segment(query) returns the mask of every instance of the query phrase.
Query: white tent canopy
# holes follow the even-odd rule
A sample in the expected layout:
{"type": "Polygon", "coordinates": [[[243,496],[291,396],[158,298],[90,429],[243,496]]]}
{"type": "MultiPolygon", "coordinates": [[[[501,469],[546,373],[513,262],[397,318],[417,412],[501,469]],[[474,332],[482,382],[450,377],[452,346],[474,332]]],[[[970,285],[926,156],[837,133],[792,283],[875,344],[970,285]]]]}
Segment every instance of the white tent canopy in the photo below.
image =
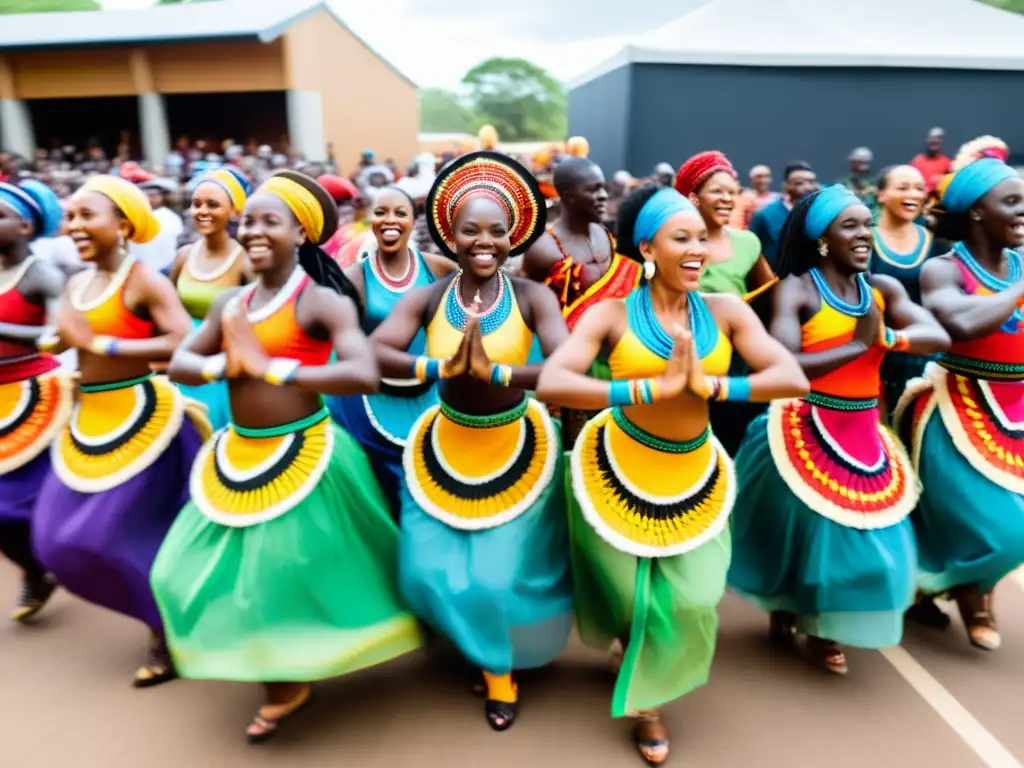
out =
{"type": "Polygon", "coordinates": [[[674,21],[631,42],[615,55],[571,84],[576,87],[629,63],[744,66],[883,67],[1024,71],[1024,16],[996,9],[973,0],[860,0],[853,4],[840,0],[712,0],[674,21]]]}

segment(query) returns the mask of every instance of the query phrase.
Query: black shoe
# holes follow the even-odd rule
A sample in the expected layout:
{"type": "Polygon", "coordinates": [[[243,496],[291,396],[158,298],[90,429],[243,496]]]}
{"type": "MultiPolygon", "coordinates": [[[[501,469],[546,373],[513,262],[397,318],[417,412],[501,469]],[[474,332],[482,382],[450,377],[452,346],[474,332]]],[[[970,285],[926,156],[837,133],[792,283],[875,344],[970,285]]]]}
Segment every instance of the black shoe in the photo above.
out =
{"type": "Polygon", "coordinates": [[[42,610],[53,594],[57,586],[56,581],[45,574],[31,576],[27,575],[23,577],[21,592],[17,606],[11,613],[11,620],[18,622],[25,622],[42,610]]]}

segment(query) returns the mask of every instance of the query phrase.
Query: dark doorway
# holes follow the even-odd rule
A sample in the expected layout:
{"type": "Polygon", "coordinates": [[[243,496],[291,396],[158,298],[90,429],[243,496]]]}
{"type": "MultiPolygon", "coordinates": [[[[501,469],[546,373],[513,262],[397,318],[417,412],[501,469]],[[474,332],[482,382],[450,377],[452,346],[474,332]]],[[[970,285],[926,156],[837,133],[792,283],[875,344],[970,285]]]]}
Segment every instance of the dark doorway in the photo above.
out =
{"type": "Polygon", "coordinates": [[[102,148],[108,158],[114,158],[121,144],[127,144],[129,153],[134,159],[140,156],[138,99],[134,96],[117,97],[34,99],[27,102],[37,145],[42,148],[52,149],[67,145],[73,145],[79,150],[98,145],[102,148]]]}
{"type": "Polygon", "coordinates": [[[182,94],[165,95],[165,102],[172,142],[186,135],[191,141],[204,140],[217,153],[222,142],[229,139],[242,146],[252,142],[279,147],[288,136],[285,92],[267,92],[232,93],[182,94]]]}

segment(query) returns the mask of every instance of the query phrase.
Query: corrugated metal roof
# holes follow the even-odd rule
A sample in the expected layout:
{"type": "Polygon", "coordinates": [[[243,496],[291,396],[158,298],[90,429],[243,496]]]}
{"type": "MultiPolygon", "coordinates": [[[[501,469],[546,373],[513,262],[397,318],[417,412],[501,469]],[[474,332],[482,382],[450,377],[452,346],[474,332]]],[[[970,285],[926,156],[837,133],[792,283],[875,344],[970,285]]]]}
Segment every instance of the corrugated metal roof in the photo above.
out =
{"type": "Polygon", "coordinates": [[[246,3],[235,0],[222,0],[199,5],[185,4],[163,5],[141,10],[16,14],[3,16],[0,25],[0,50],[46,47],[124,43],[144,43],[225,38],[254,38],[266,43],[280,36],[287,28],[311,13],[329,8],[324,0],[281,0],[277,2],[246,3]]]}

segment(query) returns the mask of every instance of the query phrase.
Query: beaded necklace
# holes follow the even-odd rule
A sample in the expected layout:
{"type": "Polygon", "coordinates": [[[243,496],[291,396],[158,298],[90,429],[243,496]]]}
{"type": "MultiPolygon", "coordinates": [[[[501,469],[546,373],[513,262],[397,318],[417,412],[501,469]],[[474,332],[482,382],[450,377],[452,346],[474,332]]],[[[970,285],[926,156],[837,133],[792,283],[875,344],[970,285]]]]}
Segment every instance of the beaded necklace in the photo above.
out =
{"type": "Polygon", "coordinates": [[[849,316],[858,317],[866,316],[870,309],[873,296],[870,285],[864,273],[857,274],[856,279],[860,295],[859,302],[855,305],[847,302],[838,297],[828,284],[819,269],[815,267],[810,270],[810,274],[823,300],[836,311],[849,316]]]}
{"type": "MultiPolygon", "coordinates": [[[[666,360],[670,358],[674,345],[674,338],[664,330],[654,310],[649,283],[645,283],[630,297],[628,319],[630,325],[641,340],[653,353],[666,360]]],[[[703,299],[697,291],[690,291],[688,295],[688,312],[690,331],[697,346],[698,357],[703,358],[712,351],[717,340],[717,326],[703,299]]]]}
{"type": "Polygon", "coordinates": [[[460,331],[465,330],[469,317],[479,317],[482,335],[486,335],[498,329],[510,315],[515,296],[510,280],[503,271],[498,271],[498,294],[490,308],[478,314],[464,305],[461,296],[461,279],[464,272],[460,271],[453,280],[448,292],[445,305],[446,319],[453,328],[460,331]]]}
{"type": "Polygon", "coordinates": [[[418,254],[410,247],[408,250],[409,260],[404,274],[398,278],[391,277],[386,271],[379,252],[373,252],[368,256],[372,274],[384,288],[394,293],[403,293],[415,280],[418,275],[419,261],[418,254]]]}

